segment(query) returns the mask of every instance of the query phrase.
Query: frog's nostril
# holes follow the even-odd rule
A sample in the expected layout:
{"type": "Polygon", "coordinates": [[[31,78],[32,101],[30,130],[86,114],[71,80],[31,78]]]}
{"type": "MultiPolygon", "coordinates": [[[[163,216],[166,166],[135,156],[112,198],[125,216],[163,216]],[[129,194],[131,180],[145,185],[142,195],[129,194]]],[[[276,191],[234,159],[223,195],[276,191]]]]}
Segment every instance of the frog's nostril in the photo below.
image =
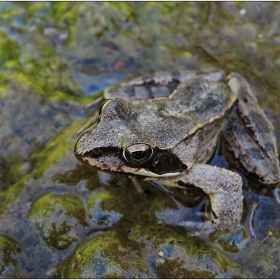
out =
{"type": "Polygon", "coordinates": [[[91,150],[84,153],[83,154],[84,157],[96,158],[102,155],[103,154],[102,150],[98,148],[95,148],[91,150]]]}

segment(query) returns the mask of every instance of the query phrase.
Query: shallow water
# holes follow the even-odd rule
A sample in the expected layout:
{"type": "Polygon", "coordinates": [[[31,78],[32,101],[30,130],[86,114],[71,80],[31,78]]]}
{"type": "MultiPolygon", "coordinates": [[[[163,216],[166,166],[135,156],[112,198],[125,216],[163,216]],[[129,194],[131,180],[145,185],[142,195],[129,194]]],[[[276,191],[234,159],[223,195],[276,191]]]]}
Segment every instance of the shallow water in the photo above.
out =
{"type": "MultiPolygon", "coordinates": [[[[197,227],[208,223],[201,215],[207,205],[207,200],[201,192],[173,190],[172,196],[146,182],[141,183],[143,194],[139,194],[129,179],[109,176],[79,163],[74,156],[73,149],[77,138],[76,134],[99,106],[85,106],[101,95],[104,88],[119,81],[126,76],[161,70],[167,71],[219,67],[228,73],[235,71],[245,76],[251,84],[261,105],[275,126],[279,151],[280,127],[280,52],[280,5],[276,2],[220,2],[208,3],[170,2],[156,3],[98,2],[94,3],[62,2],[16,3],[0,2],[0,11],[0,161],[0,276],[4,278],[102,277],[189,278],[216,277],[253,277],[280,278],[280,243],[280,219],[278,214],[280,206],[270,192],[261,196],[262,191],[249,181],[244,188],[244,216],[241,228],[233,232],[209,231],[197,227]]],[[[214,157],[215,164],[225,166],[224,158],[214,157]]]]}

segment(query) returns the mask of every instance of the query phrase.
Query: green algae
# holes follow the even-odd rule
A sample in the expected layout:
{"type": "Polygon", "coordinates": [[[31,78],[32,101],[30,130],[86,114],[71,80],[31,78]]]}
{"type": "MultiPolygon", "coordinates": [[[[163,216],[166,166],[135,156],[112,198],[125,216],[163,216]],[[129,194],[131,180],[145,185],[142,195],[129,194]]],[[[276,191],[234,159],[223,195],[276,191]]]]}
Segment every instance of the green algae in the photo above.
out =
{"type": "Polygon", "coordinates": [[[68,125],[63,129],[59,131],[59,132],[49,139],[42,151],[37,155],[37,161],[42,163],[36,167],[31,175],[36,179],[40,178],[45,171],[56,162],[65,154],[67,150],[71,149],[72,150],[74,146],[75,142],[74,136],[78,130],[77,130],[80,126],[78,125],[84,122],[82,121],[77,121],[68,125]]]}
{"type": "Polygon", "coordinates": [[[65,260],[63,261],[61,270],[62,274],[60,277],[65,278],[150,278],[151,276],[143,258],[138,252],[131,249],[129,245],[125,245],[117,238],[115,233],[111,231],[94,235],[85,241],[79,244],[65,260]]]}
{"type": "MultiPolygon", "coordinates": [[[[102,202],[102,204],[104,204],[106,200],[109,207],[111,206],[112,209],[116,209],[116,205],[114,205],[113,200],[116,200],[116,198],[114,198],[110,192],[105,190],[106,191],[103,191],[97,192],[87,198],[87,203],[86,201],[87,207],[88,209],[92,209],[96,207],[102,202]]],[[[106,205],[105,206],[107,209],[106,205]]]]}
{"type": "Polygon", "coordinates": [[[243,229],[239,229],[232,231],[220,231],[218,230],[211,233],[209,237],[212,242],[216,242],[220,246],[222,247],[224,251],[232,253],[239,253],[242,248],[243,243],[249,238],[249,234],[248,230],[244,227],[241,228],[243,229]]]}
{"type": "Polygon", "coordinates": [[[222,275],[228,275],[228,277],[233,277],[239,275],[244,277],[246,274],[240,266],[224,256],[217,250],[211,247],[198,238],[190,236],[185,228],[166,226],[168,225],[151,225],[149,226],[137,226],[132,229],[129,235],[129,240],[138,242],[141,246],[144,255],[149,255],[156,256],[158,253],[163,260],[159,261],[155,269],[156,274],[160,278],[170,278],[171,276],[174,278],[209,278],[218,277],[222,275]]]}
{"type": "Polygon", "coordinates": [[[21,248],[17,241],[16,241],[12,238],[8,236],[4,235],[0,235],[0,248],[6,250],[12,254],[21,253],[21,248]]]}
{"type": "MultiPolygon", "coordinates": [[[[48,168],[49,168],[62,157],[68,149],[72,149],[75,142],[74,138],[71,138],[70,135],[75,135],[75,134],[79,127],[79,123],[83,122],[85,121],[81,120],[73,123],[59,132],[51,138],[45,146],[44,149],[39,152],[36,152],[36,158],[31,159],[34,161],[35,168],[29,173],[20,178],[17,182],[9,184],[5,189],[0,191],[0,198],[1,202],[0,209],[0,215],[3,213],[7,206],[9,204],[13,201],[24,187],[29,178],[39,179],[48,168]],[[40,164],[36,163],[40,162],[40,164]]],[[[12,178],[16,178],[15,176],[9,176],[12,178]]],[[[29,156],[32,157],[32,154],[29,156]]]]}
{"type": "Polygon", "coordinates": [[[85,220],[85,211],[83,203],[78,197],[68,194],[57,195],[48,193],[46,193],[37,197],[31,204],[28,214],[28,218],[33,220],[43,239],[47,244],[60,250],[66,249],[73,243],[78,240],[76,231],[79,231],[80,225],[87,228],[88,224],[85,220]]]}
{"type": "MultiPolygon", "coordinates": [[[[0,79],[1,85],[5,84],[9,87],[25,87],[30,91],[36,94],[47,97],[50,100],[69,102],[78,102],[82,104],[86,104],[91,100],[87,97],[83,97],[83,90],[74,82],[74,78],[68,66],[67,61],[57,54],[45,37],[40,34],[41,40],[39,40],[31,47],[28,43],[20,44],[15,40],[11,38],[5,31],[0,30],[0,62],[1,68],[0,79]]],[[[52,3],[50,11],[50,16],[57,20],[59,14],[59,19],[68,25],[68,29],[72,30],[72,23],[69,24],[71,16],[73,22],[76,18],[76,14],[80,12],[80,8],[69,3],[64,2],[62,3],[52,3]]],[[[36,3],[29,5],[24,5],[24,11],[29,13],[31,17],[39,9],[45,8],[45,4],[36,3]]],[[[20,9],[15,8],[13,12],[3,11],[6,16],[2,16],[3,21],[14,17],[20,9]]]]}
{"type": "Polygon", "coordinates": [[[54,211],[57,203],[61,205],[64,211],[65,211],[70,215],[80,220],[81,216],[83,221],[85,217],[84,211],[84,207],[83,204],[78,198],[74,196],[69,194],[65,195],[57,195],[48,193],[35,197],[37,198],[33,201],[28,214],[28,217],[35,216],[41,214],[44,218],[48,216],[48,211],[54,211]]]}
{"type": "Polygon", "coordinates": [[[91,219],[96,223],[99,228],[111,227],[114,223],[118,222],[123,215],[119,211],[121,203],[121,200],[117,197],[114,196],[112,192],[105,190],[99,190],[93,194],[88,197],[86,203],[87,209],[90,214],[91,219]]]}
{"type": "Polygon", "coordinates": [[[11,274],[11,272],[18,269],[19,267],[19,263],[17,259],[17,255],[21,253],[21,247],[19,243],[17,241],[10,237],[6,235],[0,235],[0,276],[3,275],[3,276],[11,274]]]}
{"type": "Polygon", "coordinates": [[[1,45],[0,52],[0,64],[1,68],[5,68],[5,63],[10,63],[8,62],[13,61],[19,57],[20,53],[20,48],[18,44],[15,40],[11,39],[3,30],[0,30],[0,47],[1,45]]]}
{"type": "Polygon", "coordinates": [[[4,21],[8,19],[9,19],[13,18],[19,14],[20,10],[19,8],[13,7],[15,8],[11,8],[6,10],[1,10],[0,13],[0,19],[4,21]]]}

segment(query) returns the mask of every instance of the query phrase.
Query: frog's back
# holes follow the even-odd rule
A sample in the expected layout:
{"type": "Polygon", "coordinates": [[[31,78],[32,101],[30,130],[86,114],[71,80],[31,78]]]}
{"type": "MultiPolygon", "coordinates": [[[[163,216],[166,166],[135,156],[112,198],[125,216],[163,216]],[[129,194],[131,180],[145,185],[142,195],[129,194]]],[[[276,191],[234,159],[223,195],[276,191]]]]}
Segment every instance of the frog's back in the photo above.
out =
{"type": "Polygon", "coordinates": [[[160,97],[167,97],[171,95],[174,90],[182,83],[191,79],[198,77],[203,78],[210,81],[221,81],[225,79],[225,74],[223,70],[219,69],[206,69],[202,71],[193,71],[189,70],[181,71],[173,71],[169,72],[159,71],[152,74],[139,76],[117,85],[114,85],[105,89],[104,94],[105,99],[113,99],[118,97],[128,101],[139,100],[148,100],[160,97]]]}
{"type": "Polygon", "coordinates": [[[145,101],[128,102],[132,114],[130,116],[130,130],[134,127],[147,133],[153,135],[158,144],[163,148],[171,148],[190,135],[203,128],[208,124],[225,117],[236,100],[225,83],[210,81],[200,78],[194,78],[190,80],[182,83],[178,87],[168,98],[164,97],[145,101]]]}

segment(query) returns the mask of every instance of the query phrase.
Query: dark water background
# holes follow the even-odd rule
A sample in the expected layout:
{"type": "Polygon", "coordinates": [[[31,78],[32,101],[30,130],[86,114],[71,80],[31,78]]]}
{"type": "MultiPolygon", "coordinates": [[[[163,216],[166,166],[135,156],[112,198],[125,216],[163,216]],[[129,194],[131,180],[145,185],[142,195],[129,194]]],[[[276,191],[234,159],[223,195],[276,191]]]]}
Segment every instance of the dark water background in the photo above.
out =
{"type": "MultiPolygon", "coordinates": [[[[280,278],[280,206],[271,194],[261,195],[262,190],[248,182],[244,188],[244,218],[240,229],[230,232],[198,230],[196,225],[201,222],[200,214],[207,205],[207,199],[197,192],[174,190],[172,197],[146,182],[140,183],[144,193],[140,195],[128,179],[108,176],[79,163],[73,153],[77,132],[94,112],[98,106],[89,108],[85,105],[98,97],[106,86],[116,83],[129,74],[146,74],[153,71],[164,70],[168,71],[217,67],[229,73],[235,71],[245,76],[251,84],[261,105],[275,126],[278,146],[280,135],[280,5],[276,2],[143,2],[30,2],[18,3],[0,2],[0,213],[0,277],[6,278],[99,277],[191,278],[214,277],[255,277],[280,278]]],[[[219,158],[215,158],[216,163],[224,164],[219,158]]]]}

